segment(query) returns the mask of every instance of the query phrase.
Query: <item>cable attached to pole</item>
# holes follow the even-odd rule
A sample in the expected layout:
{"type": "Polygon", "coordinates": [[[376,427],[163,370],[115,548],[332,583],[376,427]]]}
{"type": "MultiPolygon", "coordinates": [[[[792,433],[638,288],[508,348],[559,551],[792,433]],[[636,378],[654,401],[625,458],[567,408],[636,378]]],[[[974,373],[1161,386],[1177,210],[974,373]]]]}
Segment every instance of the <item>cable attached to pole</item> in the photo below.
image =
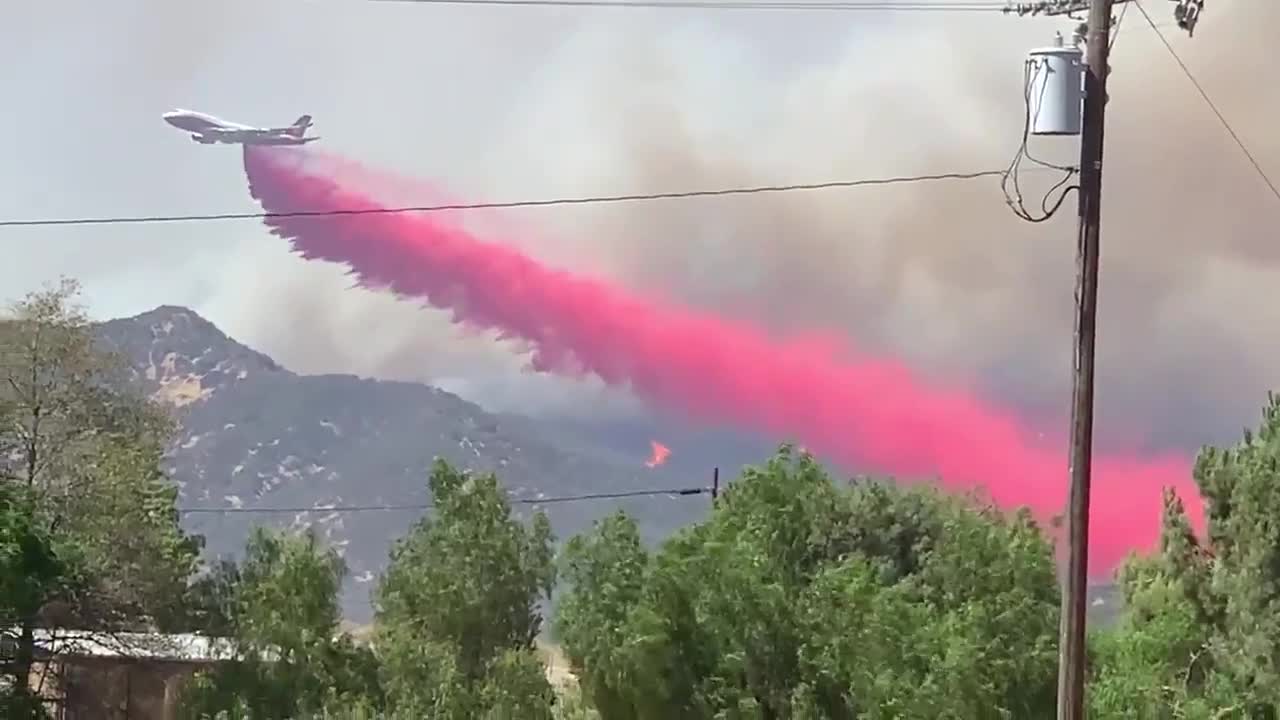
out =
{"type": "MultiPolygon", "coordinates": [[[[192,507],[180,508],[176,511],[182,515],[205,514],[221,515],[244,514],[305,513],[342,513],[428,510],[435,507],[433,503],[402,503],[359,505],[300,506],[286,507],[192,507]]],[[[507,500],[512,504],[536,506],[607,499],[619,499],[649,497],[673,497],[699,495],[718,492],[718,484],[709,489],[705,487],[693,487],[593,493],[535,498],[511,497],[507,500]]]]}
{"type": "MultiPolygon", "coordinates": [[[[1079,189],[1076,185],[1065,187],[1050,208],[1050,198],[1077,174],[1078,167],[1050,163],[1037,158],[1030,153],[1029,141],[1032,124],[1032,89],[1038,74],[1043,68],[1031,59],[1027,59],[1024,66],[1024,123],[1019,146],[1008,168],[1001,177],[1001,187],[1007,203],[1016,216],[1027,222],[1040,223],[1047,221],[1058,211],[1070,193],[1079,189]],[[1019,180],[1019,175],[1023,159],[1029,160],[1039,168],[1064,172],[1064,176],[1044,194],[1040,203],[1041,215],[1033,215],[1026,207],[1019,180]]],[[[1041,102],[1037,103],[1037,109],[1043,105],[1043,95],[1048,84],[1041,84],[1041,102]]]]}
{"type": "Polygon", "coordinates": [[[950,180],[966,180],[1002,176],[1006,171],[990,169],[970,172],[953,172],[932,174],[805,183],[617,195],[610,195],[415,206],[382,207],[288,212],[253,212],[174,215],[112,216],[74,218],[53,218],[0,220],[0,227],[28,227],[172,223],[303,217],[335,217],[437,212],[488,209],[497,209],[633,202],[759,194],[768,194],[904,184],[950,180]]]}

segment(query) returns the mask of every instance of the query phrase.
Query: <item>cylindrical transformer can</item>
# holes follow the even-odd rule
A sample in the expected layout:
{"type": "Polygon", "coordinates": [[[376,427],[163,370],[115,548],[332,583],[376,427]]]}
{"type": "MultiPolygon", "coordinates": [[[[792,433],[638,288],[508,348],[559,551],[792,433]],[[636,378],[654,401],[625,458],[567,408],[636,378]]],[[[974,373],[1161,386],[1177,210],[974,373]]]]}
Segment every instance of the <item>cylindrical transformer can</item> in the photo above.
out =
{"type": "Polygon", "coordinates": [[[1030,113],[1030,132],[1035,135],[1073,136],[1081,134],[1083,107],[1083,51],[1078,47],[1057,46],[1031,50],[1028,60],[1028,109],[1030,113]]]}

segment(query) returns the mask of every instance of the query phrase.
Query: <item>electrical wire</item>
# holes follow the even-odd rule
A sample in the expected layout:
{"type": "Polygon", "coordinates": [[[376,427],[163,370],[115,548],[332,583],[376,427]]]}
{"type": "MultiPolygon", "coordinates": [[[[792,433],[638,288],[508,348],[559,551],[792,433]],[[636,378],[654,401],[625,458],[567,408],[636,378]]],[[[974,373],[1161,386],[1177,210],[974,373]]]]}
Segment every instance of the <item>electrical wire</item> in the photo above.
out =
{"type": "Polygon", "coordinates": [[[1114,48],[1115,43],[1119,36],[1120,30],[1131,2],[1125,2],[1118,18],[1112,27],[1112,34],[1108,44],[1108,53],[1114,48]]]}
{"type": "Polygon", "coordinates": [[[710,0],[451,0],[369,0],[373,2],[432,5],[468,5],[550,7],[576,7],[633,9],[772,10],[819,11],[914,12],[1008,12],[1008,4],[1003,2],[941,2],[937,0],[868,0],[860,2],[855,0],[798,0],[794,2],[767,0],[762,1],[732,0],[717,2],[710,0]]]}
{"type": "MultiPolygon", "coordinates": [[[[1067,183],[1079,172],[1077,167],[1054,164],[1038,159],[1030,153],[1029,142],[1031,123],[1031,94],[1035,76],[1032,72],[1038,73],[1041,68],[1028,58],[1024,66],[1024,123],[1020,145],[1010,165],[1001,178],[1001,187],[1007,203],[1016,216],[1030,223],[1041,223],[1050,219],[1061,207],[1069,193],[1079,190],[1079,185],[1069,186],[1062,190],[1050,208],[1050,197],[1067,183]],[[1063,178],[1050,188],[1041,199],[1041,215],[1033,215],[1026,207],[1019,180],[1023,158],[1029,160],[1041,169],[1060,171],[1064,173],[1063,178]]],[[[1042,108],[1042,102],[1036,105],[1042,108]]]]}
{"type": "Polygon", "coordinates": [[[1136,0],[1129,0],[1137,6],[1139,11],[1175,61],[1209,107],[1252,165],[1254,169],[1276,198],[1280,201],[1280,191],[1249,149],[1206,92],[1203,87],[1178,54],[1169,41],[1153,20],[1141,3],[1136,0]]]}
{"type": "Polygon", "coordinates": [[[914,183],[947,180],[964,180],[1002,176],[1007,171],[999,170],[974,171],[813,183],[621,195],[438,205],[364,208],[345,210],[225,213],[180,215],[161,215],[11,220],[0,220],[0,227],[25,227],[205,222],[229,220],[423,213],[468,210],[614,203],[753,194],[774,193],[914,183]]]}
{"type": "MultiPolygon", "coordinates": [[[[225,507],[221,508],[201,507],[178,508],[179,514],[233,514],[300,513],[304,512],[327,513],[377,512],[405,510],[426,510],[435,507],[433,503],[388,504],[305,507],[225,507]]],[[[555,504],[593,500],[661,496],[688,496],[708,494],[711,489],[703,487],[656,489],[559,496],[540,498],[508,498],[512,504],[531,505],[555,504]]]]}

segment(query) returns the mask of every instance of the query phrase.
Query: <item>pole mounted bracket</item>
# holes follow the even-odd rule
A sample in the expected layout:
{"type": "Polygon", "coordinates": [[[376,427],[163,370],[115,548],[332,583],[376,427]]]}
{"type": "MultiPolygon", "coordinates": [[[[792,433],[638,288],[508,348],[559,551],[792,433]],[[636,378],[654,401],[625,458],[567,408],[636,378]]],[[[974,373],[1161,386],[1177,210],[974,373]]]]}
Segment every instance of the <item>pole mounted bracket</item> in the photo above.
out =
{"type": "MultiPolygon", "coordinates": [[[[1012,0],[1003,8],[1002,13],[1020,16],[1065,16],[1074,20],[1084,20],[1079,14],[1088,10],[1090,4],[1089,0],[1034,0],[1014,2],[1012,0]]],[[[1175,4],[1173,11],[1174,20],[1178,26],[1192,36],[1204,8],[1204,0],[1167,0],[1175,4]]],[[[1113,0],[1115,5],[1136,0],[1113,0]]]]}
{"type": "Polygon", "coordinates": [[[1174,10],[1174,14],[1175,20],[1179,27],[1187,32],[1189,37],[1193,37],[1194,33],[1195,27],[1203,10],[1204,0],[1175,0],[1177,4],[1174,10]]]}

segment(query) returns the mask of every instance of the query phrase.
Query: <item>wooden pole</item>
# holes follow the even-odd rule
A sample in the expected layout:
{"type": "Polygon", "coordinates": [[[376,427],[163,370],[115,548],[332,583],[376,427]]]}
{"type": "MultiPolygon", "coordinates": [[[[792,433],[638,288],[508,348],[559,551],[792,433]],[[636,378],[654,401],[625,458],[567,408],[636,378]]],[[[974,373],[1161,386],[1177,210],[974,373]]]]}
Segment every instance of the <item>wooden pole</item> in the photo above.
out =
{"type": "Polygon", "coordinates": [[[1074,345],[1068,524],[1069,558],[1061,609],[1057,720],[1084,720],[1086,605],[1088,574],[1088,542],[1093,423],[1095,345],[1100,239],[1100,210],[1109,40],[1113,0],[1090,0],[1085,53],[1085,92],[1080,162],[1079,215],[1074,345]]]}

